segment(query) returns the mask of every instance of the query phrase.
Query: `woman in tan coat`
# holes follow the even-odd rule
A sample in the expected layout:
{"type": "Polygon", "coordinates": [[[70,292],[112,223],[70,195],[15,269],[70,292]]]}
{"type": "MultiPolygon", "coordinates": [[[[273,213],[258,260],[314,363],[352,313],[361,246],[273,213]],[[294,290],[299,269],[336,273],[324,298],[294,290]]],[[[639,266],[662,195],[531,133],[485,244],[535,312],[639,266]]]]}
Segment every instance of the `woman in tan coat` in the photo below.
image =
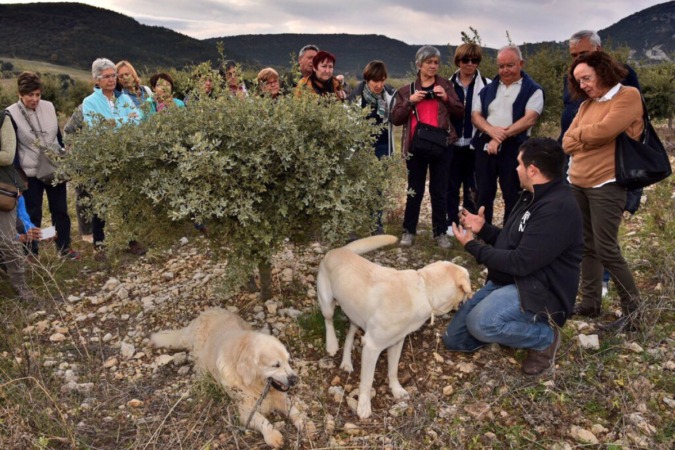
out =
{"type": "Polygon", "coordinates": [[[598,51],[579,56],[571,66],[568,79],[571,93],[579,98],[585,99],[570,127],[562,139],[565,152],[571,156],[568,177],[583,214],[584,226],[584,251],[582,265],[581,302],[575,307],[575,313],[591,317],[600,316],[603,266],[608,270],[617,287],[624,316],[614,325],[635,327],[634,314],[640,300],[640,294],[629,267],[622,255],[618,240],[618,233],[626,200],[626,189],[615,182],[615,142],[618,135],[625,131],[631,138],[638,138],[643,130],[643,108],[640,94],[637,89],[619,84],[626,74],[626,69],[605,52],[598,51]]]}

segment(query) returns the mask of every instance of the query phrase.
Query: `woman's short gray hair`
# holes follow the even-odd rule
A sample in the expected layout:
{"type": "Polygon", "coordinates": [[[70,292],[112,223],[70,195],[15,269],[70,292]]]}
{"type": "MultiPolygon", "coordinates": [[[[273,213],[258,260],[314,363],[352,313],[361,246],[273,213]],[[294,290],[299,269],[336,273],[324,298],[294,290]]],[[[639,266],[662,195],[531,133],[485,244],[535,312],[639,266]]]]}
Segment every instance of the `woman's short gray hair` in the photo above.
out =
{"type": "Polygon", "coordinates": [[[97,58],[92,64],[92,76],[96,81],[100,77],[103,71],[107,69],[112,69],[116,71],[115,64],[110,60],[106,58],[97,58]]]}
{"type": "Polygon", "coordinates": [[[422,63],[427,60],[433,57],[437,57],[440,61],[440,56],[441,56],[440,52],[435,46],[425,45],[420,48],[417,52],[415,58],[415,63],[418,68],[421,67],[422,63]]]}

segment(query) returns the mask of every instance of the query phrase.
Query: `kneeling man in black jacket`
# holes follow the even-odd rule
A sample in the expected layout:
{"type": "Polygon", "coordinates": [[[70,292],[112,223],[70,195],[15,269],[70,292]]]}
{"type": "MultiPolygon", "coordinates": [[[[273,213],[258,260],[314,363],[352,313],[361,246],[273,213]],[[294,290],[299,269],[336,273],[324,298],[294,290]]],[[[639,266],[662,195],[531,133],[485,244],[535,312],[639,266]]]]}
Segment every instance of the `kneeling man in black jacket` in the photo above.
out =
{"type": "Polygon", "coordinates": [[[475,295],[458,310],[443,336],[444,345],[450,350],[470,352],[490,343],[529,350],[527,358],[523,361],[522,370],[527,375],[539,375],[552,367],[560,342],[559,329],[572,314],[578,287],[583,246],[582,237],[582,215],[568,185],[563,182],[564,152],[557,142],[548,138],[532,138],[524,142],[519,150],[517,171],[521,186],[524,190],[502,229],[485,222],[482,207],[477,216],[465,210],[460,214],[460,225],[453,224],[454,236],[475,259],[488,268],[487,282],[475,295]],[[475,233],[484,243],[474,240],[475,233]]]}

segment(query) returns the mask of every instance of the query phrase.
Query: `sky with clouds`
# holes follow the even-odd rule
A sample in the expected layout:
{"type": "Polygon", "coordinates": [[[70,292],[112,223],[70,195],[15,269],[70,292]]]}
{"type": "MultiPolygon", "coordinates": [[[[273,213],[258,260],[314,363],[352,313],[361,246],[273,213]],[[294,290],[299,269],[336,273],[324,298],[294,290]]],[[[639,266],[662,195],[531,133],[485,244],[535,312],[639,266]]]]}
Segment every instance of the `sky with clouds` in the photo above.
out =
{"type": "MultiPolygon", "coordinates": [[[[583,29],[603,29],[634,13],[663,2],[646,0],[612,0],[601,2],[585,0],[406,0],[340,0],[336,1],[304,0],[108,0],[87,1],[80,2],[112,10],[129,16],[144,24],[163,26],[199,39],[246,34],[306,33],[319,34],[339,33],[356,34],[380,34],[412,44],[461,44],[461,31],[469,32],[469,27],[477,28],[484,46],[495,48],[507,44],[507,30],[514,44],[548,41],[565,41],[573,32],[583,29]]],[[[0,0],[0,3],[30,3],[22,2],[0,0]]]]}

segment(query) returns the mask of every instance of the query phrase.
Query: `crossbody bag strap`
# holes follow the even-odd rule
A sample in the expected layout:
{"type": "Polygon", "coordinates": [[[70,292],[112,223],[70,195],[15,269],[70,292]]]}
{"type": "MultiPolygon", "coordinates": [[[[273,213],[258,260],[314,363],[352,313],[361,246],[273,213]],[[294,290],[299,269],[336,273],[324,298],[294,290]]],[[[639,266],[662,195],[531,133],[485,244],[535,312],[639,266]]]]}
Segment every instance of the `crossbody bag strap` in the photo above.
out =
{"type": "MultiPolygon", "coordinates": [[[[414,115],[418,123],[420,122],[416,108],[416,104],[413,104],[412,109],[414,115]]],[[[414,84],[414,80],[410,85],[410,95],[411,97],[414,93],[415,91],[414,84]]]]}
{"type": "Polygon", "coordinates": [[[40,135],[38,133],[35,129],[32,123],[23,106],[20,102],[19,102],[18,106],[23,116],[29,125],[33,134],[36,136],[36,139],[39,139],[40,135]]]}

